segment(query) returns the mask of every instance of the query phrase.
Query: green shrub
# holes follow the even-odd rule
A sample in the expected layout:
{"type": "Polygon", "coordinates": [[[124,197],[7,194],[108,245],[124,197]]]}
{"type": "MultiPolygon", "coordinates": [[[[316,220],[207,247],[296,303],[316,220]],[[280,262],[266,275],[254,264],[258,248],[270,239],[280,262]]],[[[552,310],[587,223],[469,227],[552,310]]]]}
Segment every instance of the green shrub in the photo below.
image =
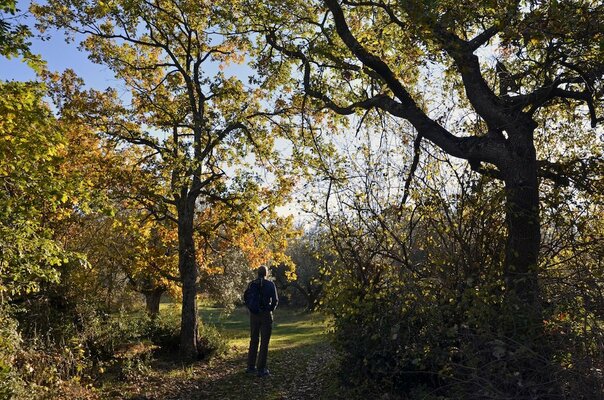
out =
{"type": "MultiPolygon", "coordinates": [[[[96,310],[94,306],[83,303],[62,313],[57,311],[42,320],[38,311],[46,306],[38,304],[23,310],[18,314],[23,326],[4,308],[0,307],[0,399],[26,399],[34,397],[71,398],[64,390],[94,391],[92,387],[102,376],[127,380],[132,380],[147,373],[154,356],[161,354],[177,355],[180,341],[180,315],[176,312],[166,312],[153,319],[144,314],[121,311],[115,314],[109,314],[96,310]],[[35,319],[40,320],[41,329],[35,329],[35,319]]],[[[213,325],[199,325],[199,344],[200,358],[206,359],[223,354],[227,351],[227,342],[213,325]]]]}
{"type": "Polygon", "coordinates": [[[16,321],[10,314],[4,305],[0,303],[0,399],[12,398],[24,390],[24,383],[20,377],[15,366],[16,359],[21,346],[22,340],[17,328],[18,326],[16,321]]]}
{"type": "Polygon", "coordinates": [[[152,341],[154,345],[158,346],[158,350],[163,353],[174,353],[178,351],[180,342],[180,318],[177,313],[169,312],[167,313],[161,314],[155,318],[148,321],[147,330],[146,334],[148,339],[152,341]]]}
{"type": "Polygon", "coordinates": [[[208,359],[212,357],[224,355],[228,350],[228,342],[220,333],[214,325],[200,323],[199,327],[198,344],[197,342],[199,357],[201,359],[208,359]]]}
{"type": "Polygon", "coordinates": [[[107,360],[113,357],[121,345],[139,342],[145,339],[148,321],[145,317],[126,313],[122,311],[117,314],[112,315],[102,314],[93,314],[88,316],[86,320],[82,322],[82,328],[78,336],[84,345],[90,357],[95,360],[107,360]]]}
{"type": "MultiPolygon", "coordinates": [[[[178,352],[180,344],[180,317],[177,313],[171,312],[167,312],[147,321],[146,336],[152,343],[158,347],[158,352],[165,354],[170,354],[174,355],[178,352]]],[[[198,334],[198,343],[199,359],[206,359],[222,355],[226,353],[228,349],[228,341],[223,337],[215,326],[200,322],[198,334]]]]}
{"type": "Polygon", "coordinates": [[[521,322],[517,317],[511,320],[511,312],[505,310],[500,296],[489,296],[484,292],[469,287],[457,296],[446,286],[419,281],[402,284],[367,288],[362,297],[358,295],[341,307],[335,318],[335,344],[341,354],[340,377],[344,383],[367,395],[378,393],[388,393],[410,399],[482,399],[489,398],[496,399],[511,398],[518,399],[549,398],[561,393],[561,388],[550,379],[560,376],[560,368],[551,362],[550,338],[541,337],[543,344],[506,336],[508,324],[521,322]]]}

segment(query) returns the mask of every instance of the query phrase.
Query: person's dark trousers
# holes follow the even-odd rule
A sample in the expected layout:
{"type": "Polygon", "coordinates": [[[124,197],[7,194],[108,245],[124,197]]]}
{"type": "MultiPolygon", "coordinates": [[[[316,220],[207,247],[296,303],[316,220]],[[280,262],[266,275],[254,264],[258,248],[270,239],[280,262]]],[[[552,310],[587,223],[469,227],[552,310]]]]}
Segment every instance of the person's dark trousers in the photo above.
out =
{"type": "Polygon", "coordinates": [[[272,312],[268,311],[262,311],[257,314],[250,313],[250,319],[251,335],[248,356],[248,367],[253,368],[256,364],[257,354],[258,356],[257,368],[260,372],[266,368],[269,342],[272,331],[272,325],[273,319],[272,312]],[[258,355],[258,348],[259,342],[260,340],[260,350],[258,355]]]}

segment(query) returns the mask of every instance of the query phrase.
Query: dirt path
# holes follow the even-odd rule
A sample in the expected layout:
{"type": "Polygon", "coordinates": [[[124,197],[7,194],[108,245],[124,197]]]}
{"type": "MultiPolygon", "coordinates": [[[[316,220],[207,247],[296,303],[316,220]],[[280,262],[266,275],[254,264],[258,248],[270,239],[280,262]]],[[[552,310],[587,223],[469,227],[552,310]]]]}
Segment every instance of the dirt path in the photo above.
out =
{"type": "Polygon", "coordinates": [[[291,400],[316,399],[325,398],[326,387],[333,380],[332,367],[334,353],[327,336],[325,322],[316,316],[300,313],[289,313],[283,311],[275,316],[276,321],[269,351],[268,365],[272,376],[261,378],[245,373],[247,350],[247,333],[245,316],[236,315],[230,320],[222,321],[225,334],[229,336],[232,347],[227,356],[206,363],[201,362],[186,366],[165,362],[155,362],[151,370],[130,382],[105,394],[106,398],[115,399],[145,400],[174,399],[291,400]]]}
{"type": "Polygon", "coordinates": [[[322,398],[327,379],[331,378],[325,369],[334,355],[328,342],[300,348],[294,348],[274,351],[270,356],[271,377],[261,378],[245,373],[246,352],[241,348],[237,348],[226,357],[208,364],[200,363],[184,367],[171,364],[162,365],[159,362],[149,374],[125,385],[120,389],[108,394],[108,398],[137,400],[216,399],[252,399],[293,400],[318,399],[322,398]]]}

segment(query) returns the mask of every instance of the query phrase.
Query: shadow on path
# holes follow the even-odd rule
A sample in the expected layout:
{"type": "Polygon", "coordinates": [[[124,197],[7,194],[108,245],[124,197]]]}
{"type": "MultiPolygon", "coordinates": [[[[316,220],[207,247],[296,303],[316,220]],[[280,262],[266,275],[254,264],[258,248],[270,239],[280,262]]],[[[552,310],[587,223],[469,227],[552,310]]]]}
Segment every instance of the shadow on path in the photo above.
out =
{"type": "Polygon", "coordinates": [[[317,399],[321,398],[324,374],[324,369],[331,356],[331,349],[327,342],[270,351],[269,365],[271,372],[271,377],[259,378],[254,375],[246,374],[244,370],[246,353],[240,350],[236,357],[219,362],[212,366],[205,376],[194,377],[190,387],[183,387],[180,391],[168,394],[164,399],[251,399],[285,399],[290,400],[317,399]]]}
{"type": "Polygon", "coordinates": [[[110,398],[137,400],[183,399],[272,400],[295,400],[324,398],[325,387],[334,379],[332,366],[335,353],[331,347],[324,320],[318,316],[295,312],[290,310],[283,310],[275,316],[275,324],[269,350],[268,366],[272,376],[261,378],[245,373],[248,335],[247,315],[238,310],[232,317],[216,324],[231,339],[232,349],[227,356],[219,359],[187,365],[175,363],[158,362],[144,380],[136,384],[136,391],[131,391],[126,388],[121,394],[113,393],[110,398]]]}

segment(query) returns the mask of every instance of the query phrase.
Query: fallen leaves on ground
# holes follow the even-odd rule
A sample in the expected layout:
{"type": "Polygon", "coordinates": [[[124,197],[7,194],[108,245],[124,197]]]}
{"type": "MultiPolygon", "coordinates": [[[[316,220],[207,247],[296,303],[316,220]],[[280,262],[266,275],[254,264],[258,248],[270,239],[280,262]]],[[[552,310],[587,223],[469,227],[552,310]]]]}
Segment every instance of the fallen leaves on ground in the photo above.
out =
{"type": "Polygon", "coordinates": [[[270,344],[268,366],[272,376],[261,378],[245,373],[247,349],[244,345],[234,346],[226,356],[206,362],[199,362],[191,364],[182,364],[172,361],[155,361],[148,372],[138,379],[112,387],[110,391],[105,392],[104,398],[130,400],[176,400],[219,399],[236,400],[240,399],[287,400],[321,399],[326,381],[334,378],[329,370],[335,353],[322,326],[311,332],[312,341],[308,339],[309,325],[301,326],[299,330],[289,326],[281,331],[275,330],[270,344]]]}

